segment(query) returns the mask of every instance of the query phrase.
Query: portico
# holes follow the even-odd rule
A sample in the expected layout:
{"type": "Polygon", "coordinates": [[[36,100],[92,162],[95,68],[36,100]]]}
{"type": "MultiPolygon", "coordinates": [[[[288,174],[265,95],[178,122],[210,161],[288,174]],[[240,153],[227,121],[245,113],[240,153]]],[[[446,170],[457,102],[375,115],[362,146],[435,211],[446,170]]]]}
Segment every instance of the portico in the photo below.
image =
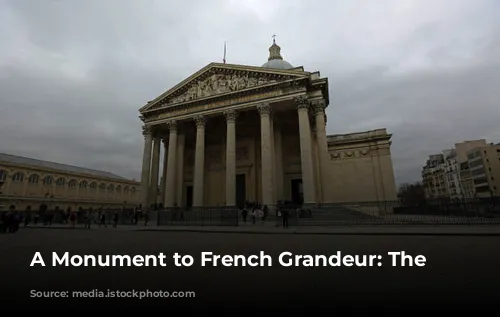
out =
{"type": "MultiPolygon", "coordinates": [[[[278,200],[287,198],[283,195],[284,183],[282,148],[283,132],[293,133],[296,139],[292,141],[299,150],[301,164],[297,174],[302,174],[304,203],[316,203],[314,166],[312,158],[312,147],[313,133],[311,129],[311,104],[306,94],[302,93],[273,102],[252,101],[234,106],[224,107],[218,111],[205,111],[175,119],[164,119],[152,125],[146,125],[144,129],[144,145],[142,191],[148,193],[147,197],[143,196],[142,203],[146,205],[156,202],[161,203],[166,207],[191,205],[195,207],[213,205],[236,206],[243,199],[252,199],[272,207],[278,200]],[[166,168],[163,176],[165,185],[160,188],[165,190],[159,195],[160,200],[155,202],[159,173],[159,152],[161,141],[165,144],[165,152],[163,164],[166,168]],[[192,188],[192,201],[187,201],[185,189],[188,182],[192,188]],[[245,193],[237,198],[237,191],[243,180],[245,193]],[[240,175],[240,185],[237,185],[237,175],[240,175]],[[188,142],[179,142],[180,137],[188,142]]],[[[323,127],[324,139],[326,149],[326,133],[323,127]]]]}
{"type": "MultiPolygon", "coordinates": [[[[271,206],[284,199],[306,204],[313,204],[338,200],[331,187],[333,171],[338,160],[332,153],[338,145],[331,143],[326,133],[326,109],[329,103],[327,78],[322,78],[318,72],[307,72],[301,67],[293,67],[282,59],[279,46],[274,43],[270,48],[269,61],[261,67],[212,63],[202,69],[140,109],[144,138],[144,150],[142,167],[141,194],[143,207],[159,202],[166,207],[181,206],[241,206],[247,199],[271,206]]],[[[388,142],[389,134],[379,138],[370,145],[375,150],[382,139],[388,142]]],[[[374,186],[386,186],[379,178],[374,186]]]]}

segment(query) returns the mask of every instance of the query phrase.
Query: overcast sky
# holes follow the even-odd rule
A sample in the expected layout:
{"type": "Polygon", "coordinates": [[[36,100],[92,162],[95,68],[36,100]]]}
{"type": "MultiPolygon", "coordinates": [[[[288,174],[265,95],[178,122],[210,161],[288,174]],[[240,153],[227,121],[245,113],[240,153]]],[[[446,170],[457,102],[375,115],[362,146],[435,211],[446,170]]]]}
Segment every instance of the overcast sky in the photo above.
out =
{"type": "Polygon", "coordinates": [[[327,130],[329,134],[346,133],[385,127],[393,134],[392,153],[397,183],[419,180],[421,166],[429,155],[463,140],[484,138],[492,142],[500,142],[500,0],[339,0],[335,1],[289,0],[181,0],[177,1],[129,0],[0,0],[0,152],[9,153],[110,171],[126,177],[139,179],[142,160],[143,140],[138,110],[144,104],[209,63],[222,61],[223,41],[227,41],[227,63],[259,65],[266,61],[273,32],[285,59],[295,66],[303,66],[310,71],[318,70],[329,79],[330,99],[327,130]]]}

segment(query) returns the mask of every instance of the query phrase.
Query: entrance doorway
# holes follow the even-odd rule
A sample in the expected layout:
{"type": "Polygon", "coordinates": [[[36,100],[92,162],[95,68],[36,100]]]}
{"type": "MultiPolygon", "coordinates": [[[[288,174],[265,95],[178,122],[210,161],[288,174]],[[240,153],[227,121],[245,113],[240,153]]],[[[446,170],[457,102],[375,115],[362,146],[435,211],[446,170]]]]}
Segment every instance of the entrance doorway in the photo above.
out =
{"type": "Polygon", "coordinates": [[[291,198],[293,203],[296,204],[303,204],[304,199],[303,198],[303,188],[302,179],[292,179],[291,182],[291,198]]]}
{"type": "Polygon", "coordinates": [[[193,187],[192,185],[188,185],[187,187],[186,185],[186,208],[189,209],[192,207],[193,201],[193,187]]]}
{"type": "Polygon", "coordinates": [[[240,209],[244,206],[246,199],[246,175],[244,174],[237,174],[236,177],[236,204],[240,209]]]}

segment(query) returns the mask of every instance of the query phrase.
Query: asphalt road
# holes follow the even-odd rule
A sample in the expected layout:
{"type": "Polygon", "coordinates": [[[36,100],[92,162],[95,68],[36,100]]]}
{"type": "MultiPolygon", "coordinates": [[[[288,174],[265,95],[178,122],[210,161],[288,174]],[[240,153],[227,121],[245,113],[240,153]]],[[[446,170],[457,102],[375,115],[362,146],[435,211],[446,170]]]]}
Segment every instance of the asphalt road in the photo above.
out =
{"type": "MultiPolygon", "coordinates": [[[[99,230],[58,230],[26,229],[14,234],[0,234],[0,270],[4,279],[0,286],[3,293],[16,299],[29,300],[31,290],[74,291],[108,290],[195,291],[197,304],[203,300],[213,303],[221,303],[233,300],[264,301],[275,302],[286,298],[290,303],[297,301],[316,300],[323,303],[334,301],[364,301],[394,303],[400,300],[419,302],[458,300],[479,300],[486,301],[497,296],[497,288],[500,283],[500,236],[362,236],[237,234],[227,233],[138,232],[108,228],[99,230]],[[167,255],[167,267],[51,267],[51,252],[63,253],[68,252],[72,255],[99,254],[157,254],[161,252],[167,255]],[[364,267],[281,267],[278,262],[278,255],[286,251],[296,254],[336,254],[338,250],[344,255],[382,255],[382,266],[364,267]],[[273,267],[200,267],[200,252],[251,255],[261,251],[273,257],[273,267]],[[422,267],[393,267],[388,252],[405,251],[408,255],[425,255],[426,265],[422,267]],[[195,262],[191,267],[174,267],[171,258],[174,252],[193,255],[195,262]],[[29,267],[36,252],[41,252],[48,266],[29,267]]],[[[170,298],[168,303],[185,303],[195,300],[186,298],[170,298]]]]}

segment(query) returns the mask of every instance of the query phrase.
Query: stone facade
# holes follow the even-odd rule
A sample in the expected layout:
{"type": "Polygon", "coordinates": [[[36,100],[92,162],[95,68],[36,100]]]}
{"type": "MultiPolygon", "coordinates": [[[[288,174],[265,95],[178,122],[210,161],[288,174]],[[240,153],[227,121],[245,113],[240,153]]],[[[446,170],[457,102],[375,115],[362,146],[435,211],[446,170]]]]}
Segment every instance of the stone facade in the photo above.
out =
{"type": "Polygon", "coordinates": [[[277,201],[285,199],[307,204],[342,202],[377,201],[396,200],[396,189],[390,150],[390,135],[383,129],[343,135],[327,136],[325,110],[329,103],[328,80],[320,76],[319,72],[307,72],[301,67],[283,69],[211,63],[168,91],[148,103],[139,110],[144,124],[144,150],[141,188],[143,205],[161,203],[167,206],[238,206],[245,200],[257,201],[267,205],[275,205],[277,201]],[[163,166],[161,192],[159,196],[150,188],[157,188],[159,165],[163,166]],[[164,141],[163,162],[153,145],[160,139],[164,141]]]}
{"type": "Polygon", "coordinates": [[[1,188],[0,205],[4,205],[4,209],[13,204],[18,210],[24,210],[28,205],[33,210],[37,210],[41,204],[45,204],[51,209],[67,210],[69,206],[73,210],[92,207],[117,208],[136,206],[139,202],[139,182],[128,180],[110,173],[21,157],[1,154],[0,159],[0,180],[3,184],[1,188]]]}

